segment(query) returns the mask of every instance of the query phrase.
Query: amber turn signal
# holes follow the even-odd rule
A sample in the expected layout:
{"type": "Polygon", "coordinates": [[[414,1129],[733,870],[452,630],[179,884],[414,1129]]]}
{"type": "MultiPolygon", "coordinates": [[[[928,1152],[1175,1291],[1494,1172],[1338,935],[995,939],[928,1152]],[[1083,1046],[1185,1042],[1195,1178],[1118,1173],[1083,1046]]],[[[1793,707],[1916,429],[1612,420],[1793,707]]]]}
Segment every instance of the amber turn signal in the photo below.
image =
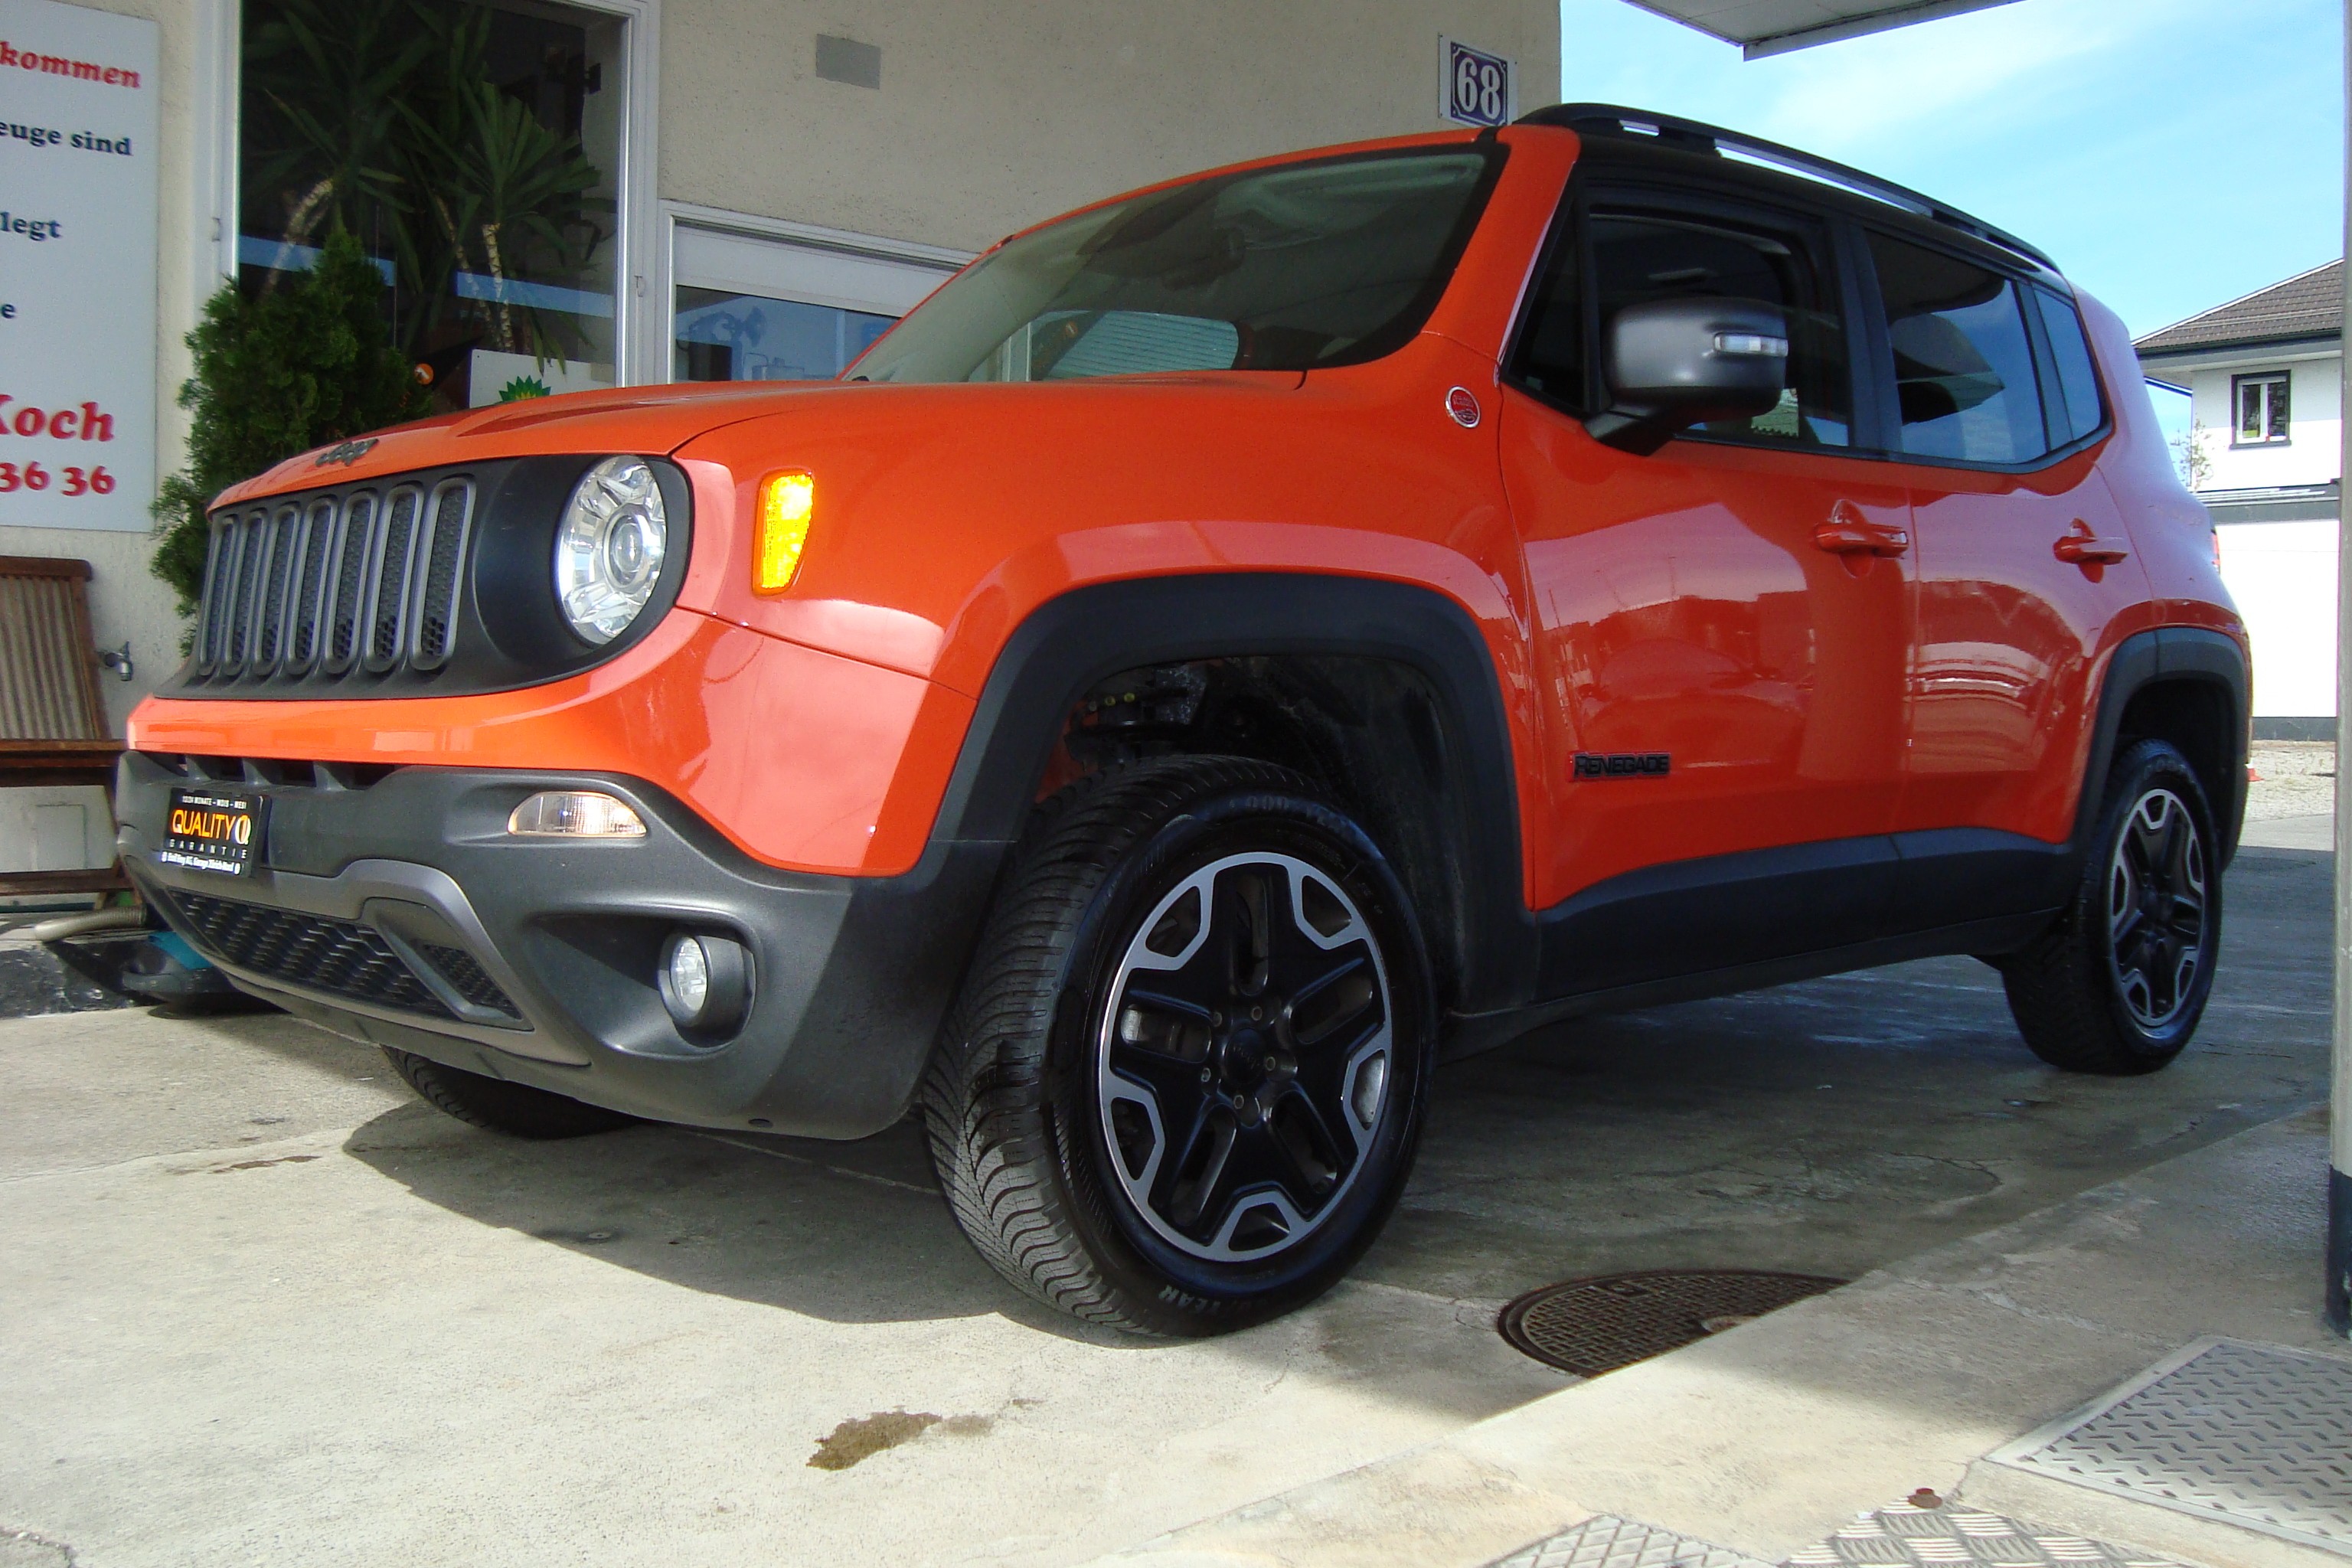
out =
{"type": "Polygon", "coordinates": [[[769,475],[761,484],[758,503],[758,523],[752,573],[754,591],[775,594],[788,588],[793,581],[806,540],[814,508],[814,479],[804,470],[789,470],[769,475]]]}

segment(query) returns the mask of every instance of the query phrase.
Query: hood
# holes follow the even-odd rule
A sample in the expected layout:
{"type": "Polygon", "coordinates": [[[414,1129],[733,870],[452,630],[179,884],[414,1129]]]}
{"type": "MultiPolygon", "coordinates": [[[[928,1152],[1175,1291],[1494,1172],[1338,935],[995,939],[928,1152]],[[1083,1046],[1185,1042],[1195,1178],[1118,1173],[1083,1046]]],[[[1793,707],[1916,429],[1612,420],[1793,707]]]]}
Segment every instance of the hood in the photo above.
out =
{"type": "Polygon", "coordinates": [[[794,403],[835,389],[832,383],[804,384],[709,383],[615,388],[503,404],[387,428],[351,441],[305,451],[223,492],[215,504],[436,467],[538,454],[586,452],[665,455],[709,429],[790,408],[794,403]]]}

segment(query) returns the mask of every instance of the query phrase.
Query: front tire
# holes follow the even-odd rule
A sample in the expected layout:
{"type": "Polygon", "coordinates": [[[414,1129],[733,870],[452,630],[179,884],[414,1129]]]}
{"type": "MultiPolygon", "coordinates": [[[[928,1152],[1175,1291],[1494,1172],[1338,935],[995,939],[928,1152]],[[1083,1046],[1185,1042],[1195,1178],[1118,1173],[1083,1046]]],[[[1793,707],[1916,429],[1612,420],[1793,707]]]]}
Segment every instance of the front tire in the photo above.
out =
{"type": "Polygon", "coordinates": [[[2183,753],[2165,742],[2146,740],[2119,757],[2075,897],[2056,922],[2028,948],[2002,962],[2004,985],[2013,1016],[2029,1047],[2048,1064],[2070,1070],[2114,1076],[2152,1073],[2176,1059],[2193,1035],[2210,993],[2221,931],[2221,893],[2211,812],[2202,787],[2183,753]]]}
{"type": "Polygon", "coordinates": [[[1372,1241],[1399,1196],[1417,1145],[1435,1038],[1426,960],[1402,882],[1364,831],[1290,771],[1242,758],[1181,758],[1123,768],[1082,781],[1045,805],[1000,896],[927,1077],[921,1098],[933,1163],[960,1226],[991,1265],[1034,1298],[1086,1320],[1143,1333],[1195,1336],[1235,1330],[1297,1308],[1335,1284],[1372,1241]]]}
{"type": "Polygon", "coordinates": [[[631,1117],[553,1093],[453,1068],[386,1047],[383,1052],[394,1068],[426,1102],[446,1114],[471,1125],[530,1140],[566,1139],[613,1130],[632,1123],[631,1117]]]}

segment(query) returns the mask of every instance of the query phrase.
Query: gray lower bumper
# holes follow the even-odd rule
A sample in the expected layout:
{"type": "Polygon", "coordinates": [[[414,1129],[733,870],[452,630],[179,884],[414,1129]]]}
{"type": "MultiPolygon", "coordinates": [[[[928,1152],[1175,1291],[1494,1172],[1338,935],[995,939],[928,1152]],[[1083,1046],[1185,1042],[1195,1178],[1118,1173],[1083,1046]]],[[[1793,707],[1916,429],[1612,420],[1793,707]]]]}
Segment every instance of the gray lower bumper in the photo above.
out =
{"type": "Polygon", "coordinates": [[[154,860],[172,788],[198,783],[166,760],[135,752],[124,756],[117,787],[122,860],[167,920],[242,987],[339,1032],[653,1119],[839,1137],[866,1136],[902,1116],[968,954],[1003,846],[938,842],[909,874],[873,879],[796,875],[757,865],[669,796],[622,777],[404,767],[362,789],[254,783],[235,786],[270,797],[264,863],[241,878],[164,866],[154,860]],[[741,1029],[721,1043],[683,1038],[660,1004],[654,976],[663,942],[680,928],[726,933],[752,953],[753,1001],[741,1029]],[[503,828],[512,806],[536,790],[594,787],[627,800],[648,823],[645,839],[603,842],[513,838],[503,828]]]}

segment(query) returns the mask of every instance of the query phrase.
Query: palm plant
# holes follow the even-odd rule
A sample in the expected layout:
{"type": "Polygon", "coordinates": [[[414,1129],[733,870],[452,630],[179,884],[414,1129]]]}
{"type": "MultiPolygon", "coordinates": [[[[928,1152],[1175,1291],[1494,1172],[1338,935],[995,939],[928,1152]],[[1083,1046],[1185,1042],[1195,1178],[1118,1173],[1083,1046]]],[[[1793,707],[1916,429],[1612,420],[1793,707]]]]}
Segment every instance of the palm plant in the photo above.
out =
{"type": "Polygon", "coordinates": [[[278,0],[252,29],[246,43],[245,66],[249,88],[279,122],[252,140],[264,149],[247,172],[247,178],[265,190],[285,193],[284,237],[296,246],[336,224],[364,236],[380,208],[399,212],[404,178],[400,107],[403,86],[424,62],[434,40],[413,25],[416,0],[278,0]]]}
{"type": "Polygon", "coordinates": [[[397,337],[414,356],[463,327],[471,310],[455,297],[460,273],[489,279],[480,331],[495,348],[565,358],[580,340],[562,314],[517,302],[510,285],[528,275],[573,271],[587,265],[610,233],[593,192],[603,177],[576,136],[554,130],[489,79],[490,9],[476,0],[268,0],[251,8],[247,41],[249,187],[274,193],[283,206],[283,237],[295,245],[337,223],[388,249],[398,285],[397,337]]]}
{"type": "Polygon", "coordinates": [[[428,297],[445,300],[453,273],[472,270],[491,279],[490,337],[495,347],[509,352],[530,351],[541,359],[562,357],[563,343],[543,311],[514,303],[508,286],[522,271],[584,265],[604,235],[587,215],[600,174],[575,138],[549,129],[530,108],[494,87],[480,66],[488,21],[487,10],[470,9],[450,17],[438,55],[444,69],[434,88],[402,106],[414,169],[409,180],[431,209],[436,237],[446,247],[428,297]]]}

